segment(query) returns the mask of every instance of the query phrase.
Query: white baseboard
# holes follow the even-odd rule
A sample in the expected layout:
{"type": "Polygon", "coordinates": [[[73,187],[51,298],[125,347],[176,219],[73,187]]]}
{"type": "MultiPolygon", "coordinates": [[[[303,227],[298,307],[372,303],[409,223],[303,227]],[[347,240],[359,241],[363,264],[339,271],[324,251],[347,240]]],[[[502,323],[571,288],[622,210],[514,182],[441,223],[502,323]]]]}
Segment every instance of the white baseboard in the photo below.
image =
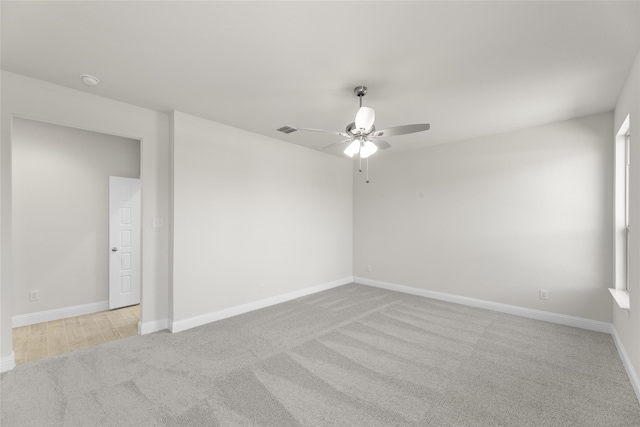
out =
{"type": "Polygon", "coordinates": [[[169,328],[169,319],[160,319],[155,321],[145,322],[138,322],[138,335],[144,335],[159,331],[164,330],[169,328]]]}
{"type": "Polygon", "coordinates": [[[611,330],[611,334],[615,344],[624,367],[627,373],[638,400],[640,403],[640,379],[637,374],[628,356],[620,338],[616,330],[612,324],[611,330]]]}
{"type": "Polygon", "coordinates": [[[109,308],[108,301],[99,301],[99,302],[73,306],[25,314],[21,315],[12,316],[12,328],[61,319],[108,310],[109,308]]]}
{"type": "Polygon", "coordinates": [[[439,300],[510,314],[522,317],[545,321],[583,329],[606,333],[611,333],[613,324],[605,322],[539,310],[505,304],[434,291],[422,289],[375,280],[359,277],[354,277],[355,282],[361,284],[439,300]]]}
{"type": "Polygon", "coordinates": [[[305,296],[340,286],[353,282],[353,277],[345,277],[345,278],[302,289],[292,292],[249,303],[181,320],[171,322],[170,330],[174,333],[179,332],[206,324],[274,305],[305,296]]]}
{"type": "Polygon", "coordinates": [[[14,369],[16,365],[15,364],[15,353],[12,351],[10,355],[3,358],[0,358],[0,373],[8,371],[14,369]]]}

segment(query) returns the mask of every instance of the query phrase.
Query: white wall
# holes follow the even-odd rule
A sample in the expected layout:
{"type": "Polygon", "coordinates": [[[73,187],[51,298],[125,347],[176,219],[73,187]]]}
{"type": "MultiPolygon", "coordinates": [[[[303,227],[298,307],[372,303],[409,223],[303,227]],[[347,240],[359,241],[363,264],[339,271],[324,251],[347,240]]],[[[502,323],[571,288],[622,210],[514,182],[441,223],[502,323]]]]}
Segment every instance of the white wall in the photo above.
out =
{"type": "Polygon", "coordinates": [[[613,302],[613,323],[636,373],[640,374],[640,93],[640,53],[639,51],[633,66],[615,109],[614,120],[614,127],[611,138],[620,127],[627,116],[630,115],[631,148],[630,209],[630,311],[626,312],[620,309],[613,302]]]}
{"type": "Polygon", "coordinates": [[[179,321],[352,276],[352,194],[351,161],[311,150],[174,111],[173,118],[173,322],[179,321]]]}
{"type": "Polygon", "coordinates": [[[11,146],[11,123],[14,116],[141,140],[142,229],[142,322],[146,323],[165,320],[168,315],[168,227],[152,228],[153,217],[168,218],[168,163],[169,147],[168,132],[169,128],[168,115],[97,96],[8,72],[2,71],[0,176],[1,180],[1,224],[0,333],[0,360],[4,361],[11,356],[11,318],[13,311],[12,237],[11,146]]]}
{"type": "Polygon", "coordinates": [[[355,171],[354,192],[354,275],[391,283],[607,322],[611,321],[611,303],[607,288],[611,286],[612,216],[612,154],[611,150],[612,114],[607,113],[504,134],[401,153],[385,152],[371,160],[371,184],[365,184],[363,178],[355,171]],[[549,301],[538,299],[538,292],[541,288],[549,290],[549,301]]]}
{"type": "Polygon", "coordinates": [[[140,178],[140,143],[136,140],[18,118],[14,118],[12,131],[13,241],[13,316],[17,315],[107,301],[109,281],[108,264],[108,202],[109,176],[140,178]],[[39,290],[39,301],[29,301],[30,290],[39,290]]]}

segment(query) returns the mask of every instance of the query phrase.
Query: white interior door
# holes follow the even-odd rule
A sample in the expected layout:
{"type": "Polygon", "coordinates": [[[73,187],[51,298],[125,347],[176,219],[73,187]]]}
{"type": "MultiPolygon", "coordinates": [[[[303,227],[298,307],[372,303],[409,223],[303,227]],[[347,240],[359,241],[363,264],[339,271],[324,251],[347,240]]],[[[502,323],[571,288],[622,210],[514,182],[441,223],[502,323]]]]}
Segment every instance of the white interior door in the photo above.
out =
{"type": "Polygon", "coordinates": [[[109,177],[109,266],[109,308],[111,309],[138,304],[140,303],[140,273],[141,269],[140,220],[141,214],[140,199],[140,180],[135,178],[109,177]]]}

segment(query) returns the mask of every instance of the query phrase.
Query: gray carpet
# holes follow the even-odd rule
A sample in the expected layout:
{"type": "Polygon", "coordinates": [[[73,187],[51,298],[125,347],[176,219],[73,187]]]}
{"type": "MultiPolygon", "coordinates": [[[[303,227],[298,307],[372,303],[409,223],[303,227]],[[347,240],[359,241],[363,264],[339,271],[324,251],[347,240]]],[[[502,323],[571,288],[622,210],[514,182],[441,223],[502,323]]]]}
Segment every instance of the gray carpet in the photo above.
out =
{"type": "Polygon", "coordinates": [[[640,426],[640,408],[610,335],[603,334],[352,284],[176,334],[165,332],[133,337],[18,367],[1,375],[1,426],[446,426],[640,426]]]}

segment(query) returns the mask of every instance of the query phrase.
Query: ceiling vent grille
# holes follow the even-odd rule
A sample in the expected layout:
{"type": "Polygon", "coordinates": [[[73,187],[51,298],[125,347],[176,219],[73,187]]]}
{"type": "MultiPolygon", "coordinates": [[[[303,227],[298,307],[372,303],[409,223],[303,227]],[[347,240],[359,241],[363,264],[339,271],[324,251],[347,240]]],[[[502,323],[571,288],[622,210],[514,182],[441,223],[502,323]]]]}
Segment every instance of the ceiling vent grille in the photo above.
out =
{"type": "Polygon", "coordinates": [[[294,132],[298,130],[297,129],[289,126],[284,126],[282,127],[277,129],[277,131],[284,132],[282,133],[289,134],[294,132]]]}

